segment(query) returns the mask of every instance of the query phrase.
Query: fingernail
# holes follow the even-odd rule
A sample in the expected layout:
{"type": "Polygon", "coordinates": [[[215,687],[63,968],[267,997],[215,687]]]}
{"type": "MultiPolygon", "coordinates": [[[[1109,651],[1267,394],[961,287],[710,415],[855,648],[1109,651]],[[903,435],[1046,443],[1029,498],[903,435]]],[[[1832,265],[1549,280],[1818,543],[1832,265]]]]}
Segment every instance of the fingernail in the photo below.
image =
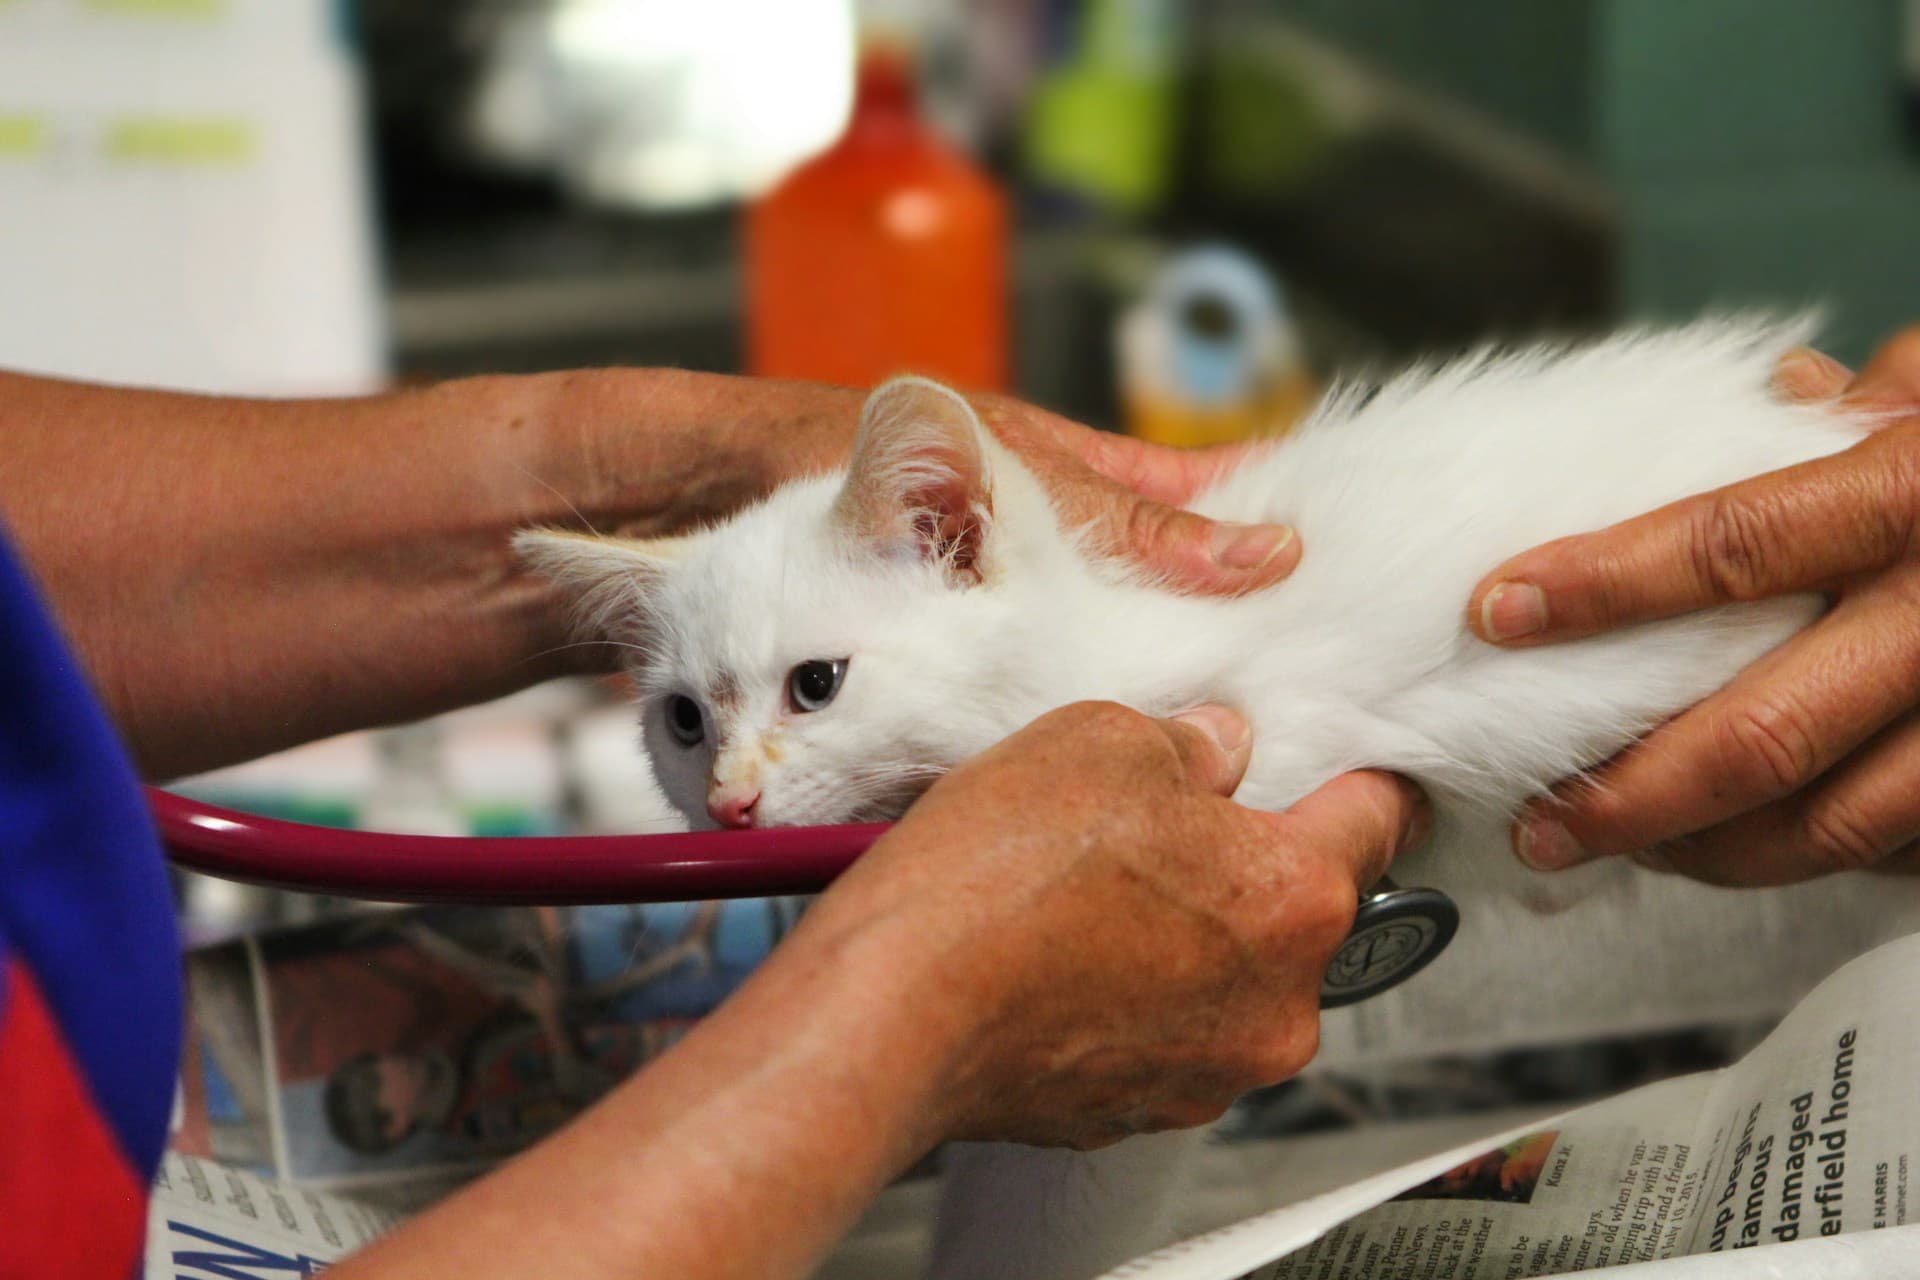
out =
{"type": "Polygon", "coordinates": [[[1258,570],[1270,564],[1296,537],[1293,528],[1276,525],[1253,525],[1222,522],[1215,525],[1210,536],[1210,554],[1215,563],[1224,568],[1242,571],[1258,570]]]}
{"type": "Polygon", "coordinates": [[[1227,755],[1233,756],[1247,747],[1251,739],[1251,729],[1247,720],[1237,712],[1223,706],[1207,704],[1177,714],[1173,719],[1189,724],[1199,729],[1216,742],[1227,755]]]}
{"type": "Polygon", "coordinates": [[[1671,873],[1674,869],[1672,862],[1668,855],[1656,848],[1650,848],[1630,854],[1633,861],[1647,870],[1659,873],[1671,873]]]}
{"type": "Polygon", "coordinates": [[[1562,824],[1545,818],[1524,818],[1516,824],[1513,837],[1514,850],[1521,861],[1536,870],[1545,871],[1563,870],[1587,861],[1589,857],[1587,852],[1562,824]]]}
{"type": "Polygon", "coordinates": [[[1546,629],[1548,618],[1546,599],[1540,588],[1524,582],[1503,582],[1495,586],[1486,596],[1481,609],[1483,630],[1493,640],[1509,640],[1535,634],[1546,629]]]}

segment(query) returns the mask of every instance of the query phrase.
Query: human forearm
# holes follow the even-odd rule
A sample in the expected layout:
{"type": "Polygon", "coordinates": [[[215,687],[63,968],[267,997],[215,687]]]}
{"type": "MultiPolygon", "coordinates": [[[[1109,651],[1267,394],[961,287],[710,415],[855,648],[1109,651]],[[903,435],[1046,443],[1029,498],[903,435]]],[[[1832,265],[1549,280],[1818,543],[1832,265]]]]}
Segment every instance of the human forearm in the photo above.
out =
{"type": "MultiPolygon", "coordinates": [[[[657,370],[602,370],[468,380],[357,401],[267,401],[186,396],[0,374],[0,515],[39,579],[146,775],[163,777],[201,770],[347,729],[410,719],[518,688],[554,673],[611,667],[604,647],[568,647],[563,607],[509,555],[510,534],[531,524],[584,524],[602,532],[657,533],[725,514],[797,475],[844,461],[862,398],[846,388],[657,370]]],[[[1015,401],[985,403],[983,421],[1041,477],[1064,515],[1101,547],[1199,591],[1230,593],[1276,582],[1297,563],[1300,548],[1287,529],[1217,525],[1176,509],[1232,462],[1226,454],[1195,455],[1094,432],[1015,401]]]]}
{"type": "Polygon", "coordinates": [[[808,1269],[884,1182],[937,1140],[959,1136],[1095,1146],[1129,1134],[1214,1119],[1238,1093],[1294,1073],[1312,1052],[1322,975],[1352,919],[1357,885],[1375,883],[1394,850],[1416,842],[1423,825],[1412,788],[1382,776],[1339,778],[1284,815],[1253,814],[1223,798],[1239,785],[1253,746],[1245,721],[1217,707],[1160,723],[1114,707],[1084,705],[1055,712],[944,778],[811,908],[796,931],[737,994],[686,1039],[554,1138],[349,1261],[340,1280],[417,1276],[690,1277],[787,1277],[808,1269]]]}
{"type": "Polygon", "coordinates": [[[887,922],[829,938],[808,931],[808,923],[749,984],[678,1046],[560,1134],[338,1268],[342,1280],[448,1275],[474,1278],[539,1275],[564,1280],[669,1275],[695,1280],[802,1276],[850,1225],[869,1198],[939,1136],[938,1093],[963,1015],[928,965],[929,950],[887,922]]]}
{"type": "Polygon", "coordinates": [[[657,371],[626,370],[471,380],[355,401],[265,401],[169,395],[0,374],[0,432],[6,441],[0,511],[148,775],[187,773],[347,729],[417,717],[597,664],[593,653],[567,649],[561,607],[510,559],[508,537],[526,524],[590,522],[597,528],[662,528],[716,514],[769,489],[791,472],[831,461],[851,431],[857,400],[837,389],[657,371]]]}

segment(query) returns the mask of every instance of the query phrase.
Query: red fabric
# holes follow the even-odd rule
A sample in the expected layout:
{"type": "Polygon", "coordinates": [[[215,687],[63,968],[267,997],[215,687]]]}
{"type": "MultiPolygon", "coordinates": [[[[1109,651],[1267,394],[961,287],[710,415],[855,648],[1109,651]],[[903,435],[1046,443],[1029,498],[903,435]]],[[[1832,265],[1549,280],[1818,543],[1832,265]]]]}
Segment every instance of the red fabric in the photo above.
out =
{"type": "Polygon", "coordinates": [[[0,1099],[5,1105],[5,1138],[0,1143],[0,1206],[4,1206],[5,1226],[0,1231],[0,1278],[59,1276],[64,1280],[125,1279],[135,1274],[144,1231],[146,1192],[98,1110],[29,970],[16,956],[5,961],[4,998],[0,1005],[0,1099]]]}

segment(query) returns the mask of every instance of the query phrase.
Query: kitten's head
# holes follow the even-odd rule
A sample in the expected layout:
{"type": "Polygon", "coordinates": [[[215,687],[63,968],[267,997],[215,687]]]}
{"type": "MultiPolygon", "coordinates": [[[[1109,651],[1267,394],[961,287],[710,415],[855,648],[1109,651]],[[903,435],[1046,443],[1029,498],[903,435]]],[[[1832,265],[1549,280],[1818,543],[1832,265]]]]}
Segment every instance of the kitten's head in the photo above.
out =
{"type": "Polygon", "coordinates": [[[891,818],[947,768],[1043,710],[1020,691],[1019,664],[1008,651],[1009,610],[995,587],[1008,569],[1001,509],[1028,481],[958,395],[924,379],[898,379],[869,397],[847,472],[794,482],[721,524],[677,538],[639,541],[533,531],[515,539],[522,557],[576,599],[586,634],[628,646],[642,701],[643,736],[662,790],[696,827],[806,825],[891,818]]]}

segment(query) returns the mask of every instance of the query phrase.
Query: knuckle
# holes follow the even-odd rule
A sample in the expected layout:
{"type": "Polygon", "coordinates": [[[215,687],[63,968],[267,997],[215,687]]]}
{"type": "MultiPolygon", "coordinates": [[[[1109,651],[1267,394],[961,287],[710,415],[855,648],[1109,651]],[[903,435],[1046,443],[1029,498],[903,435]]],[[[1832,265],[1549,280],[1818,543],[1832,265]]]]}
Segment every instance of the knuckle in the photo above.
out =
{"type": "Polygon", "coordinates": [[[1062,726],[1073,732],[1123,736],[1137,717],[1120,704],[1109,701],[1083,701],[1060,708],[1052,714],[1062,726]]]}
{"type": "MultiPolygon", "coordinates": [[[[1889,470],[1889,494],[1882,510],[1884,528],[1880,530],[1893,554],[1911,553],[1915,525],[1920,522],[1920,433],[1902,432],[1885,436],[1886,464],[1889,470]]],[[[1916,379],[1920,379],[1920,368],[1916,368],[1916,379]]]]}
{"type": "Polygon", "coordinates": [[[1076,437],[1081,458],[1089,468],[1103,476],[1124,483],[1124,472],[1129,465],[1129,455],[1126,448],[1131,438],[1108,432],[1087,432],[1076,437]]]}
{"type": "Polygon", "coordinates": [[[1574,826],[1583,833],[1594,832],[1619,833],[1632,831],[1644,805],[1633,794],[1622,787],[1611,785],[1595,775],[1581,775],[1561,785],[1552,796],[1551,815],[1564,825],[1574,826]]]}
{"type": "Polygon", "coordinates": [[[1139,713],[1119,703],[1108,701],[1095,701],[1079,704],[1080,727],[1087,733],[1138,747],[1150,746],[1155,736],[1150,731],[1150,722],[1139,713]]]}
{"type": "Polygon", "coordinates": [[[1806,715],[1792,702],[1771,699],[1754,701],[1730,711],[1720,720],[1722,757],[1726,779],[1745,796],[1770,799],[1792,793],[1809,783],[1819,772],[1820,750],[1806,715]]]}
{"type": "Polygon", "coordinates": [[[1612,626],[1631,621],[1640,616],[1646,605],[1646,593],[1641,574],[1620,555],[1614,554],[1602,560],[1591,586],[1591,604],[1596,620],[1603,626],[1612,626]]]}
{"type": "Polygon", "coordinates": [[[1319,1027],[1317,1014],[1286,1019],[1285,1030],[1267,1041],[1253,1063],[1248,1088],[1270,1085],[1290,1078],[1298,1074],[1310,1064],[1319,1047],[1319,1027]]]}
{"type": "Polygon", "coordinates": [[[1158,503],[1144,500],[1136,500],[1129,505],[1125,519],[1125,546],[1138,556],[1151,556],[1158,552],[1176,536],[1180,522],[1185,513],[1158,503]]]}
{"type": "Polygon", "coordinates": [[[1799,823],[1803,848],[1822,872],[1859,870],[1878,865],[1888,852],[1875,824],[1849,800],[1828,799],[1809,806],[1799,823]]]}
{"type": "Polygon", "coordinates": [[[1056,713],[1062,717],[1061,726],[1070,737],[1099,743],[1101,751],[1123,769],[1150,772],[1163,765],[1178,770],[1179,756],[1174,745],[1152,719],[1119,703],[1108,701],[1091,701],[1075,704],[1056,713]]]}
{"type": "Polygon", "coordinates": [[[1701,582],[1719,599],[1746,601],[1762,597],[1774,549],[1765,515],[1750,505],[1722,494],[1714,497],[1697,523],[1692,554],[1694,570],[1701,582]]]}
{"type": "Polygon", "coordinates": [[[1303,881],[1288,899],[1289,937],[1280,943],[1290,952],[1299,951],[1318,960],[1330,957],[1345,939],[1352,926],[1358,895],[1349,881],[1329,875],[1319,875],[1303,881]]]}

